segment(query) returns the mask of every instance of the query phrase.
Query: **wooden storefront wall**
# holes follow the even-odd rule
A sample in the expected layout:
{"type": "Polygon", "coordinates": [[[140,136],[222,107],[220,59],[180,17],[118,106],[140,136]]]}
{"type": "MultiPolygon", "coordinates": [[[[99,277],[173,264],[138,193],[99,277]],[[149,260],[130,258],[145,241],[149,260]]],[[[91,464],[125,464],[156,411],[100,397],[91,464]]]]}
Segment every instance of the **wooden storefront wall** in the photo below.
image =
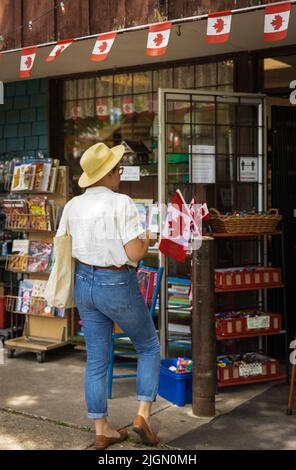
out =
{"type": "Polygon", "coordinates": [[[223,0],[104,0],[64,0],[66,11],[64,15],[59,6],[59,0],[1,0],[0,7],[0,35],[4,36],[5,42],[3,49],[11,49],[29,46],[73,37],[79,37],[127,27],[202,14],[212,11],[219,11],[230,8],[234,9],[261,4],[279,2],[283,0],[266,0],[262,1],[256,0],[233,0],[229,1],[223,0]],[[28,25],[29,21],[38,19],[33,25],[33,29],[29,30],[28,25]]]}

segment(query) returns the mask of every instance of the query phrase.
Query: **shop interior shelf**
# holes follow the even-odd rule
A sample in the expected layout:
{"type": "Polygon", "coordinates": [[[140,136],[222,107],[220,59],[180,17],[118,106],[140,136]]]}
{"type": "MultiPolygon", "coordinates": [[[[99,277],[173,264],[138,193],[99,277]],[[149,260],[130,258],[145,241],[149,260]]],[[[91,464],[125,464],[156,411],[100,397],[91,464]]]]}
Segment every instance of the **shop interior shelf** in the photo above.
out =
{"type": "Polygon", "coordinates": [[[229,237],[230,238],[234,237],[232,238],[238,237],[236,238],[248,237],[269,236],[278,236],[282,235],[283,232],[279,230],[280,231],[266,232],[261,233],[253,232],[242,233],[216,232],[208,232],[204,235],[209,237],[218,238],[225,238],[229,237]]]}
{"type": "Polygon", "coordinates": [[[234,383],[227,383],[218,381],[218,387],[222,388],[226,387],[250,384],[257,383],[267,382],[272,381],[284,380],[287,378],[287,374],[283,373],[281,373],[276,376],[268,377],[264,377],[258,376],[250,377],[246,379],[239,383],[238,382],[234,383]]]}
{"type": "Polygon", "coordinates": [[[240,287],[223,289],[221,288],[215,288],[215,293],[220,293],[248,291],[252,291],[270,289],[275,289],[282,288],[285,286],[282,284],[277,284],[279,285],[260,286],[240,287]]]}
{"type": "Polygon", "coordinates": [[[271,332],[266,332],[262,331],[262,333],[258,332],[251,333],[233,336],[228,336],[216,335],[216,339],[220,341],[224,340],[242,339],[244,338],[269,336],[273,335],[286,334],[286,330],[279,330],[281,331],[271,332]]]}

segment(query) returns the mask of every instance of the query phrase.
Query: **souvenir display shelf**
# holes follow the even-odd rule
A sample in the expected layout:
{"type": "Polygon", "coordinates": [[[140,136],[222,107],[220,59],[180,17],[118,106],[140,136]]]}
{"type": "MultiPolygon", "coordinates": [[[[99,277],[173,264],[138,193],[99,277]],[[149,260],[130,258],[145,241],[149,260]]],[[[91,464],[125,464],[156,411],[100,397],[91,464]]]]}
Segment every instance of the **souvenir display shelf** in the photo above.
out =
{"type": "MultiPolygon", "coordinates": [[[[47,313],[48,305],[46,301],[40,297],[30,297],[27,308],[23,311],[18,307],[22,299],[17,295],[8,295],[6,298],[6,310],[12,314],[11,316],[18,315],[26,317],[22,336],[8,340],[5,344],[8,351],[8,357],[12,358],[16,350],[24,350],[36,353],[37,362],[45,362],[46,351],[62,347],[68,343],[70,324],[70,315],[68,310],[62,312],[64,316],[56,316],[56,312],[52,310],[47,313]],[[43,313],[36,313],[36,309],[41,312],[43,313]]],[[[18,194],[25,198],[32,196],[47,196],[48,204],[52,204],[61,211],[69,197],[69,168],[65,166],[57,166],[54,171],[56,172],[56,181],[54,190],[50,191],[13,191],[13,194],[18,194]]],[[[7,229],[21,233],[25,233],[29,243],[36,242],[52,243],[55,232],[52,226],[48,226],[49,230],[42,229],[38,229],[38,220],[39,215],[34,216],[26,214],[22,214],[28,223],[24,224],[20,223],[18,227],[17,219],[6,220],[7,225],[7,229]]],[[[18,264],[22,256],[23,261],[28,262],[35,257],[27,255],[28,260],[25,255],[16,255],[12,254],[6,258],[6,270],[14,272],[18,272],[20,276],[25,275],[26,279],[43,281],[48,279],[50,268],[39,271],[18,268],[18,264]]]]}
{"type": "MultiPolygon", "coordinates": [[[[215,288],[215,294],[232,293],[256,290],[262,292],[263,296],[262,298],[265,305],[264,311],[266,308],[266,301],[264,301],[264,292],[270,289],[281,289],[283,302],[282,300],[283,309],[281,313],[277,312],[260,312],[264,315],[269,316],[270,325],[267,327],[248,329],[241,320],[240,325],[241,331],[237,335],[234,330],[231,334],[221,334],[221,331],[216,322],[216,338],[218,342],[238,340],[239,341],[248,338],[254,338],[258,337],[258,345],[261,338],[279,335],[284,338],[285,343],[286,361],[288,356],[288,350],[286,304],[285,286],[280,274],[278,284],[270,285],[260,285],[247,287],[215,288]],[[272,321],[273,317],[278,321],[274,329],[272,321]]],[[[284,380],[287,376],[286,371],[282,370],[279,360],[270,357],[270,362],[262,363],[262,369],[261,373],[252,375],[240,376],[238,365],[228,365],[221,367],[217,366],[218,387],[222,387],[278,380],[284,380]]],[[[264,240],[268,237],[278,236],[283,237],[283,232],[279,230],[274,232],[234,234],[228,233],[214,233],[208,234],[214,238],[242,238],[242,243],[244,238],[257,237],[264,240]]],[[[281,245],[282,267],[282,271],[284,274],[284,261],[283,238],[281,245]]],[[[232,320],[231,329],[234,325],[236,320],[232,320]]]]}

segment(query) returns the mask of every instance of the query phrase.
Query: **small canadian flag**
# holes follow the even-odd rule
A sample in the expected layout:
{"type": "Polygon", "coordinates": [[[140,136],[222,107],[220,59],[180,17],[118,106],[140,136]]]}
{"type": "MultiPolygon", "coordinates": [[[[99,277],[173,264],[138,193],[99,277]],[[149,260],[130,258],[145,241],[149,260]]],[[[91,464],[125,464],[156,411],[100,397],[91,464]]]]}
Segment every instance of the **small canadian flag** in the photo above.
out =
{"type": "Polygon", "coordinates": [[[31,70],[33,66],[36,55],[37,48],[35,47],[31,48],[23,49],[22,52],[20,64],[20,78],[26,78],[30,77],[31,70]]]}
{"type": "Polygon", "coordinates": [[[123,113],[124,115],[128,115],[130,116],[134,114],[135,112],[135,107],[134,102],[132,97],[127,97],[123,99],[123,113]]]}
{"type": "Polygon", "coordinates": [[[232,14],[230,10],[225,11],[216,13],[211,13],[208,15],[207,32],[206,41],[209,43],[223,43],[227,41],[229,37],[230,33],[231,27],[232,14]]]}
{"type": "Polygon", "coordinates": [[[96,103],[96,113],[99,119],[99,120],[103,121],[106,120],[109,114],[108,107],[108,100],[106,99],[98,99],[96,103]]]}
{"type": "Polygon", "coordinates": [[[180,262],[185,262],[186,256],[186,252],[189,242],[191,231],[191,225],[192,217],[189,209],[179,189],[173,196],[172,201],[168,208],[166,221],[161,235],[161,239],[159,249],[163,254],[180,262]]]}
{"type": "Polygon", "coordinates": [[[146,55],[151,56],[159,56],[165,54],[167,49],[168,44],[171,30],[171,22],[167,22],[150,26],[148,35],[146,55]]]}
{"type": "Polygon", "coordinates": [[[291,6],[290,2],[282,3],[271,5],[266,6],[265,11],[264,37],[264,41],[274,41],[283,40],[287,35],[291,6]]]}
{"type": "Polygon", "coordinates": [[[74,39],[69,39],[67,40],[62,40],[58,41],[48,56],[46,60],[46,62],[48,62],[52,61],[69,47],[74,41],[74,39]]]}
{"type": "Polygon", "coordinates": [[[101,61],[106,59],[111,49],[117,33],[115,32],[110,32],[112,33],[100,34],[98,37],[95,44],[93,51],[92,50],[91,60],[96,61],[101,61]]]}

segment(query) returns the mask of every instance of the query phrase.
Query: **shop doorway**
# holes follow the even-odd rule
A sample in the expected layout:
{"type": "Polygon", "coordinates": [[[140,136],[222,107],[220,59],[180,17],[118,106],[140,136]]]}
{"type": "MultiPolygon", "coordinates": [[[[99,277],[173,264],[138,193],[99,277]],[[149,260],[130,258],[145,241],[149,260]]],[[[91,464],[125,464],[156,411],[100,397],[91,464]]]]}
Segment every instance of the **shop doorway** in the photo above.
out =
{"type": "MultiPolygon", "coordinates": [[[[295,303],[296,269],[296,106],[289,105],[288,100],[286,100],[287,106],[271,104],[270,111],[271,124],[270,143],[270,152],[269,156],[271,172],[271,199],[273,207],[278,207],[283,216],[284,226],[285,267],[283,266],[286,277],[287,308],[288,320],[288,331],[290,339],[295,338],[296,326],[295,303]]],[[[274,257],[277,257],[277,250],[275,250],[274,257]]]]}
{"type": "MultiPolygon", "coordinates": [[[[266,177],[264,95],[254,94],[203,91],[199,90],[159,89],[158,96],[159,100],[158,183],[158,200],[161,206],[171,201],[171,197],[177,189],[181,190],[187,204],[195,194],[198,202],[206,201],[209,207],[213,207],[224,213],[230,212],[255,210],[260,212],[266,210],[266,177]]],[[[188,281],[190,276],[190,255],[183,264],[170,260],[160,253],[159,262],[165,269],[161,290],[160,319],[161,352],[163,357],[168,357],[168,347],[172,336],[180,342],[180,337],[190,332],[190,315],[182,303],[176,306],[169,297],[171,292],[184,290],[178,283],[188,281]]],[[[236,263],[249,264],[240,256],[247,253],[249,261],[253,249],[254,263],[258,261],[258,244],[247,250],[237,249],[236,263]]],[[[227,259],[226,250],[222,250],[224,266],[234,260],[227,259]]],[[[192,344],[189,338],[188,345],[192,344]]]]}

